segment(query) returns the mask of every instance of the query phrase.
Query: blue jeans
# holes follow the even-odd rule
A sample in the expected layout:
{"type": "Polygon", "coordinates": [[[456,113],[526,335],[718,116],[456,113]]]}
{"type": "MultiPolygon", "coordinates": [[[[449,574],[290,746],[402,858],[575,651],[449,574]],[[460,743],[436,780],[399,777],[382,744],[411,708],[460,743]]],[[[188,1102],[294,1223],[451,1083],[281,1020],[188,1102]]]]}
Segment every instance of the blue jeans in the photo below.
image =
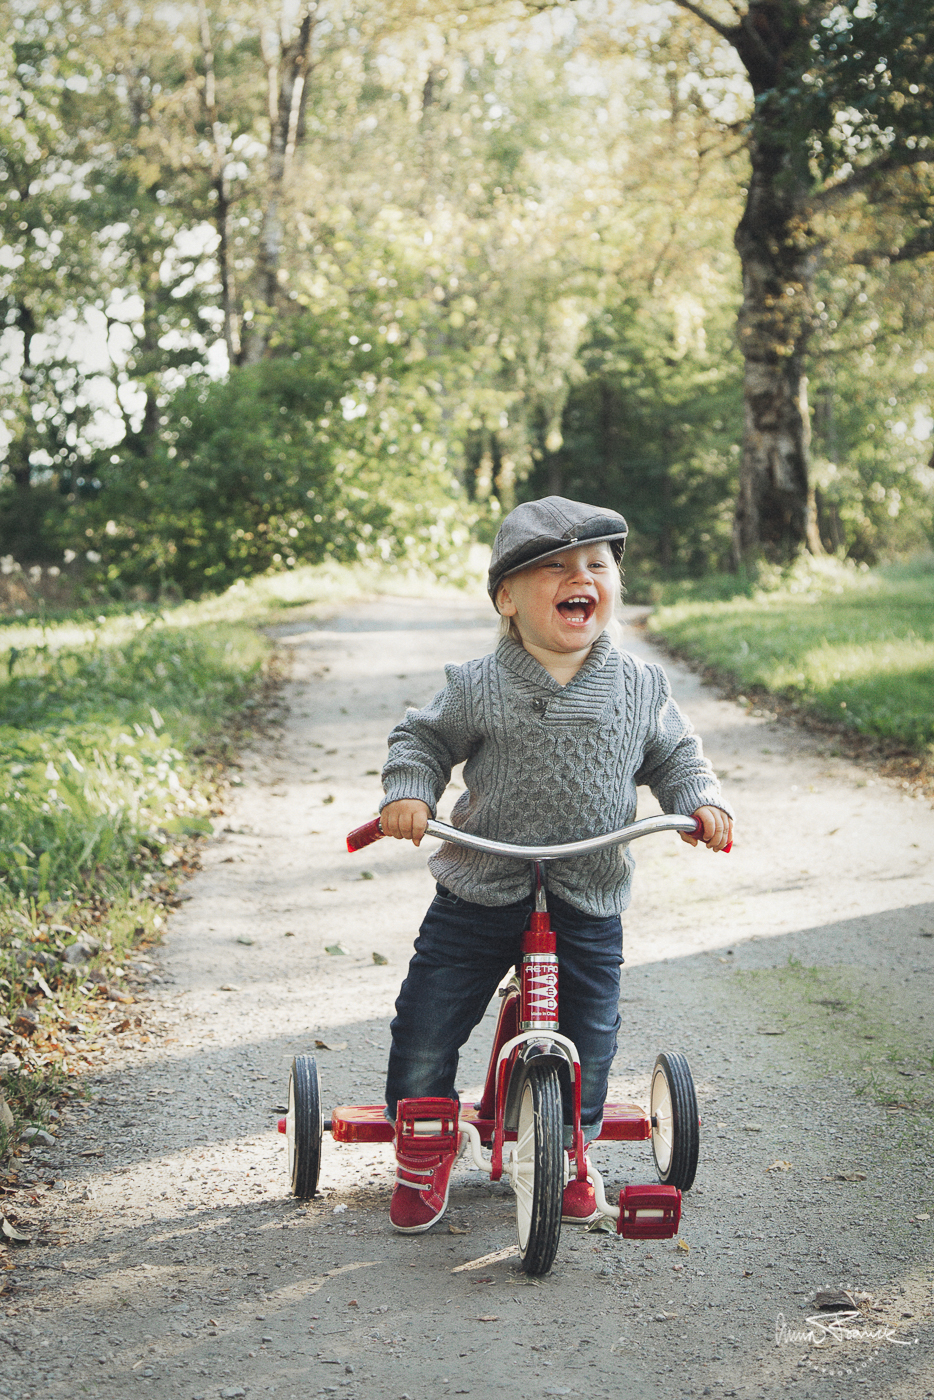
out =
{"type": "MultiPolygon", "coordinates": [[[[396,1003],[386,1088],[387,1116],[394,1119],[399,1098],[457,1097],[455,1083],[460,1049],[481,1019],[501,979],[521,957],[521,938],[533,905],[532,896],[507,906],[489,907],[466,901],[440,886],[422,924],[408,972],[396,1003]]],[[[581,1062],[582,1125],[588,1141],[599,1134],[609,1072],[617,1046],[622,930],[619,916],[597,919],[550,894],[549,906],[560,965],[559,999],[560,1031],[576,1044],[581,1062]]],[[[562,1075],[565,1124],[573,1123],[569,1077],[562,1075]]]]}

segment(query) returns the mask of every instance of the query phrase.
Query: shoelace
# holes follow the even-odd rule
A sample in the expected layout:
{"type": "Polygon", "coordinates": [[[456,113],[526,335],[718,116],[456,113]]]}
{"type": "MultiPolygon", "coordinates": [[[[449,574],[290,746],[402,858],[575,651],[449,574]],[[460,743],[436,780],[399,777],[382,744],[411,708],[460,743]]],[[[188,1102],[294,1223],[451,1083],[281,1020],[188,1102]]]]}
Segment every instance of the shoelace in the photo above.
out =
{"type": "MultiPolygon", "coordinates": [[[[429,1181],[421,1183],[408,1180],[404,1178],[397,1173],[395,1178],[397,1183],[408,1187],[411,1189],[424,1192],[432,1190],[432,1182],[429,1181]]],[[[415,1175],[419,1175],[433,1177],[435,1168],[425,1169],[405,1167],[401,1169],[415,1175]]]]}

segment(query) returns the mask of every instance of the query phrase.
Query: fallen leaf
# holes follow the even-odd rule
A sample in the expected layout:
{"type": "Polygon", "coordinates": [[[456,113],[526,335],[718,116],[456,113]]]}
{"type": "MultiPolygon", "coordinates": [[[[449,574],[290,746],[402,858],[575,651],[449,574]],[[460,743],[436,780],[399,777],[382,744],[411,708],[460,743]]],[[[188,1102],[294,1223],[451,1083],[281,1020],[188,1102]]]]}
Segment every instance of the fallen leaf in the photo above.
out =
{"type": "Polygon", "coordinates": [[[872,1295],[868,1293],[852,1290],[834,1289],[818,1290],[814,1300],[817,1308],[827,1310],[848,1310],[856,1308],[862,1303],[871,1303],[872,1295]]]}
{"type": "Polygon", "coordinates": [[[783,1159],[778,1159],[764,1169],[766,1172],[781,1171],[788,1171],[793,1169],[792,1163],[783,1159]]]}
{"type": "Polygon", "coordinates": [[[231,984],[222,984],[219,989],[224,992],[238,992],[241,990],[238,986],[231,984]]]}
{"type": "Polygon", "coordinates": [[[480,1322],[495,1322],[499,1320],[498,1315],[479,1315],[476,1320],[480,1322]]]}
{"type": "Polygon", "coordinates": [[[78,1155],[82,1157],[102,1157],[104,1154],[104,1148],[94,1148],[80,1151],[78,1155]]]}
{"type": "Polygon", "coordinates": [[[687,1242],[679,1238],[676,1243],[676,1249],[685,1253],[690,1253],[690,1247],[687,1242]]]}
{"type": "Polygon", "coordinates": [[[31,1237],[20,1232],[4,1217],[0,1219],[0,1231],[4,1237],[12,1242],[23,1243],[31,1243],[31,1237]]]}
{"type": "Polygon", "coordinates": [[[314,1043],[317,1049],[336,1051],[347,1050],[347,1042],[329,1043],[317,1038],[314,1043]]]}
{"type": "Polygon", "coordinates": [[[856,1171],[845,1173],[837,1173],[830,1179],[850,1182],[863,1181],[867,1179],[866,1173],[856,1171]]]}
{"type": "Polygon", "coordinates": [[[333,956],[342,955],[347,955],[348,950],[338,943],[339,944],[325,945],[325,951],[326,953],[333,956]]]}
{"type": "Polygon", "coordinates": [[[466,1229],[460,1227],[453,1224],[448,1224],[448,1233],[452,1235],[465,1235],[469,1233],[466,1229]]]}
{"type": "Polygon", "coordinates": [[[377,952],[372,952],[372,959],[374,964],[380,966],[388,964],[388,959],[383,955],[377,952]]]}
{"type": "Polygon", "coordinates": [[[236,942],[246,946],[254,946],[254,939],[248,936],[241,935],[237,937],[236,942]]]}
{"type": "Polygon", "coordinates": [[[916,1215],[915,1218],[918,1221],[926,1221],[931,1218],[929,1213],[925,1212],[921,1212],[916,1215]]]}

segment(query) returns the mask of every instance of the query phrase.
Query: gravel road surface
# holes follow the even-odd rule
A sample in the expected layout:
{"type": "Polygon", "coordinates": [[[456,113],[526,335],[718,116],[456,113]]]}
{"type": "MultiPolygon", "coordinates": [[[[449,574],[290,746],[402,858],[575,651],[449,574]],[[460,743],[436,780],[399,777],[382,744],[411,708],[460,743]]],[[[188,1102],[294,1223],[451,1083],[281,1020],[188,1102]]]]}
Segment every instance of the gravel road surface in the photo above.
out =
{"type": "MultiPolygon", "coordinates": [[[[387,731],[408,704],[422,704],[441,684],[441,663],[482,654],[494,641],[488,605],[448,596],[431,602],[380,598],[275,629],[290,666],[279,720],[243,759],[241,779],[170,928],[139,1006],[148,1040],[124,1035],[92,1078],[88,1103],[69,1107],[54,1147],[30,1155],[34,1243],[10,1248],[14,1282],[0,1302],[0,1397],[295,1398],[334,1394],[370,1400],[517,1397],[894,1397],[934,1397],[931,1112],[934,1093],[934,811],[795,728],[720,698],[676,663],[667,668],[740,815],[734,853],[715,856],[665,835],[642,843],[633,906],[626,918],[621,1040],[609,1096],[645,1102],[657,1052],[684,1051],[696,1078],[704,1124],[697,1187],[686,1196],[679,1241],[641,1242],[565,1227],[553,1273],[531,1280],[516,1268],[512,1193],[460,1162],[445,1219],[426,1236],[398,1237],[387,1223],[393,1168],[390,1148],[325,1145],[320,1194],[308,1204],[289,1197],[283,1140],[274,1129],[294,1053],[317,1053],[326,1104],[380,1101],[393,1003],[432,884],[422,851],[386,840],[351,858],[342,837],[375,812],[387,731]],[[829,1288],[852,1291],[848,1312],[821,1311],[816,1294],[829,1288]]],[[[595,1156],[609,1189],[655,1178],[647,1144],[599,1144],[595,1156]]],[[[492,1010],[463,1054],[459,1089],[467,1100],[480,1089],[492,1028],[492,1010]]],[[[655,654],[634,627],[625,643],[643,655],[655,654]]],[[[639,815],[657,810],[647,791],[639,815]]]]}

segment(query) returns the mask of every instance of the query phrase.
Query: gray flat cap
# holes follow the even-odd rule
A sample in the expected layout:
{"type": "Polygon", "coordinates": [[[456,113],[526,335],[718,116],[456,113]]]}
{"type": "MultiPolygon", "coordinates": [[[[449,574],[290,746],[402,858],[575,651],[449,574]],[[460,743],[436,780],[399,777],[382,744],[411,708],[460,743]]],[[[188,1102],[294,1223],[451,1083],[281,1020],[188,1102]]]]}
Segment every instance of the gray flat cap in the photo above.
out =
{"type": "Polygon", "coordinates": [[[505,577],[529,565],[580,544],[604,542],[612,543],[617,561],[622,557],[628,529],[625,519],[615,511],[550,495],[540,500],[524,503],[515,508],[502,522],[494,542],[488,580],[488,590],[495,607],[498,588],[505,577]]]}

